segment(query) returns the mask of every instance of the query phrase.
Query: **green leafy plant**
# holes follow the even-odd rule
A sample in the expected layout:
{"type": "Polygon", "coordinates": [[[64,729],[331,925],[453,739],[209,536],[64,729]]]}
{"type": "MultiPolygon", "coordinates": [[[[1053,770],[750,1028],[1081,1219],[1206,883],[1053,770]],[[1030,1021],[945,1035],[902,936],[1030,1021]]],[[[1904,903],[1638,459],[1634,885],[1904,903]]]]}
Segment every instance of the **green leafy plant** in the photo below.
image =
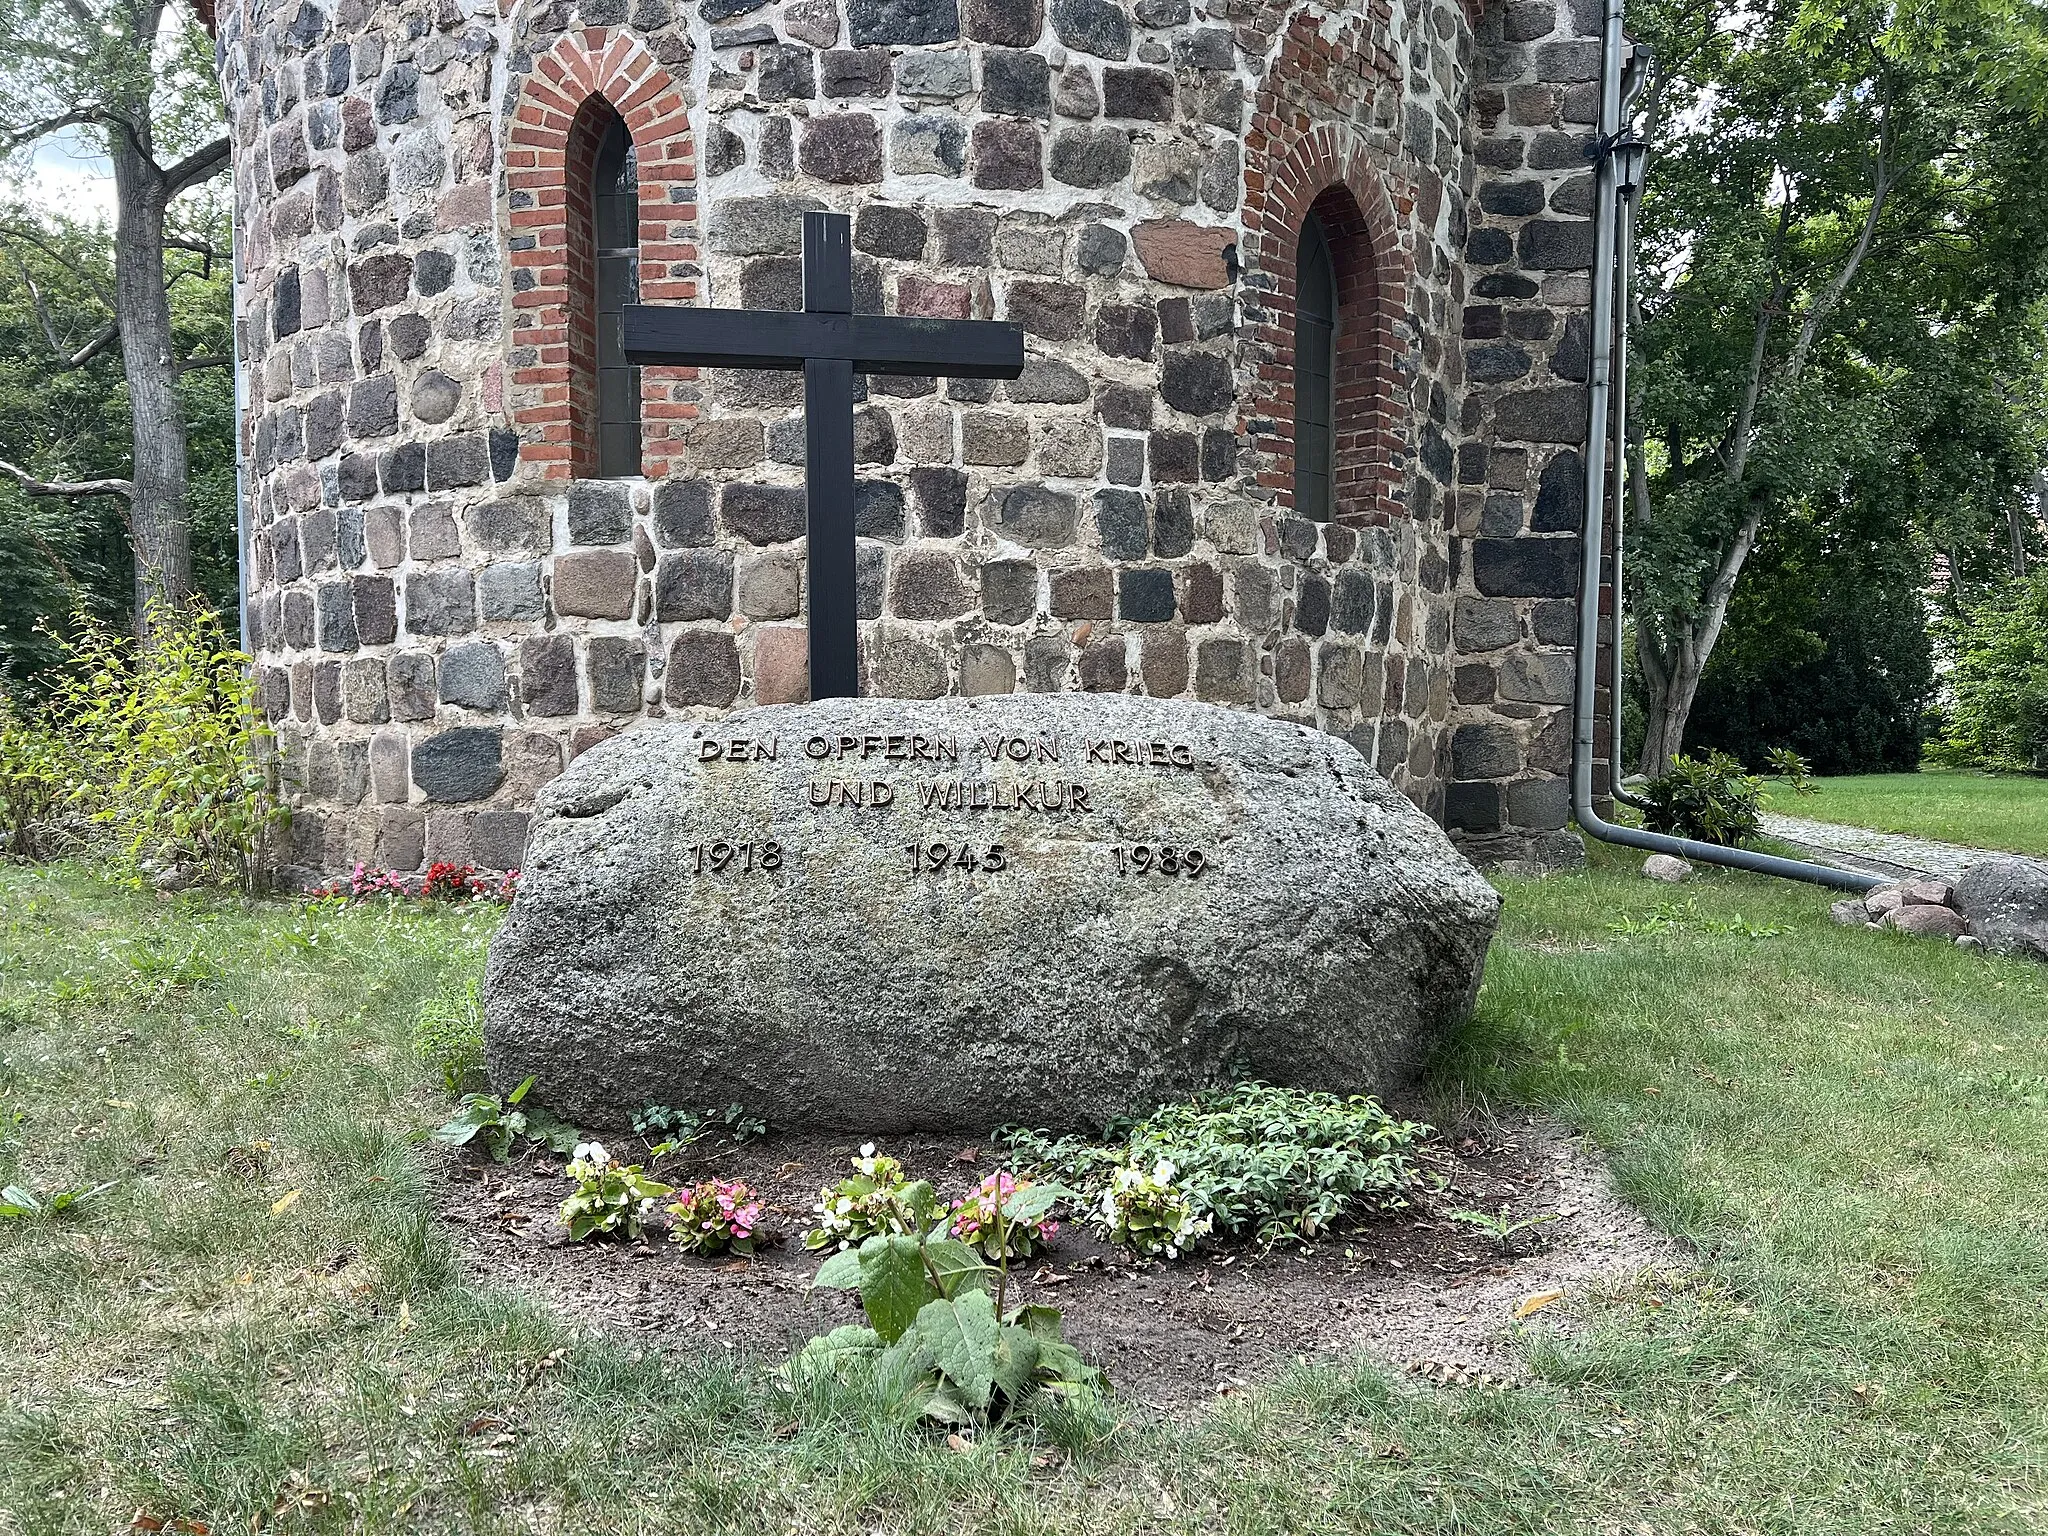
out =
{"type": "Polygon", "coordinates": [[[217,614],[160,605],[150,610],[148,650],[89,615],[76,616],[47,712],[72,754],[66,801],[116,831],[125,861],[136,871],[186,872],[192,881],[228,881],[254,891],[264,878],[270,838],[290,820],[279,794],[275,744],[252,691],[248,657],[231,645],[217,614]]]}
{"type": "Polygon", "coordinates": [[[25,1185],[9,1185],[0,1190],[0,1219],[34,1219],[58,1216],[86,1201],[93,1199],[117,1187],[112,1181],[87,1188],[67,1188],[40,1195],[25,1185]]]}
{"type": "Polygon", "coordinates": [[[1492,1240],[1503,1254],[1511,1254],[1517,1251],[1519,1238],[1548,1226],[1561,1219],[1560,1212],[1546,1212],[1520,1219],[1510,1216],[1504,1208],[1498,1215],[1467,1209],[1454,1209],[1445,1213],[1449,1219],[1474,1228],[1492,1240]]]}
{"type": "Polygon", "coordinates": [[[1645,782],[1640,793],[1645,803],[1644,821],[1649,830],[1722,846],[1734,846],[1753,839],[1760,830],[1762,779],[1746,773],[1737,759],[1716,750],[1700,761],[1684,755],[1674,758],[1670,772],[1645,782]]]}
{"type": "Polygon", "coordinates": [[[680,1152],[708,1138],[719,1138],[736,1145],[767,1135],[767,1122],[749,1114],[741,1104],[733,1103],[715,1115],[651,1104],[634,1115],[631,1126],[649,1147],[651,1160],[680,1152]]]}
{"type": "Polygon", "coordinates": [[[601,1143],[585,1142],[577,1144],[565,1171],[578,1187],[561,1205],[557,1219],[575,1242],[598,1236],[640,1237],[661,1198],[674,1192],[672,1187],[648,1177],[641,1165],[615,1163],[601,1143]]]}
{"type": "Polygon", "coordinates": [[[910,1191],[920,1187],[906,1180],[901,1163],[877,1152],[874,1143],[866,1143],[852,1161],[855,1174],[834,1187],[822,1189],[813,1209],[819,1221],[804,1237],[805,1246],[815,1251],[831,1247],[851,1249],[870,1236],[915,1232],[917,1215],[907,1200],[910,1191]]]}
{"type": "Polygon", "coordinates": [[[31,859],[48,856],[55,851],[52,824],[63,802],[67,780],[67,750],[62,736],[43,721],[23,712],[0,685],[0,851],[31,859]]]}
{"type": "Polygon", "coordinates": [[[1082,1188],[1099,1224],[1117,1230],[1102,1201],[1121,1172],[1125,1204],[1136,1201],[1136,1213],[1168,1223],[1163,1229],[1144,1224],[1129,1231],[1173,1232],[1172,1193],[1185,1195],[1191,1220],[1207,1220],[1217,1236],[1269,1246],[1280,1241],[1308,1242],[1342,1222],[1405,1207],[1425,1177],[1413,1154],[1431,1128],[1392,1116],[1374,1100],[1247,1082],[1197,1095],[1121,1127],[1123,1140],[1099,1143],[1016,1128],[1005,1133],[1009,1143],[1031,1167],[1082,1188]],[[1174,1170],[1164,1180],[1156,1177],[1162,1161],[1174,1170]]]}
{"type": "Polygon", "coordinates": [[[481,1072],[483,1065],[483,1015],[479,981],[473,976],[459,993],[432,998],[422,1005],[414,1024],[411,1046],[423,1064],[439,1074],[449,1092],[458,1092],[481,1072]]]}
{"type": "Polygon", "coordinates": [[[523,1102],[536,1080],[530,1076],[504,1098],[474,1091],[460,1099],[457,1115],[434,1132],[434,1139],[459,1147],[481,1138],[495,1162],[506,1163],[521,1138],[536,1140],[557,1153],[573,1153],[579,1141],[576,1129],[539,1107],[525,1108],[523,1102]]]}
{"type": "Polygon", "coordinates": [[[713,1178],[684,1191],[682,1199],[666,1207],[672,1221],[670,1238],[686,1252],[708,1256],[728,1252],[751,1255],[759,1242],[763,1208],[759,1197],[746,1183],[713,1178]]]}
{"type": "Polygon", "coordinates": [[[1049,1214],[1057,1197],[1045,1197],[1032,1180],[1019,1180],[1007,1171],[999,1170],[985,1177],[973,1190],[952,1205],[950,1227],[951,1235],[978,1248],[989,1260],[1030,1257],[1056,1234],[1059,1225],[1049,1214]],[[1037,1211],[1029,1217],[1005,1216],[1005,1211],[1037,1211]]]}
{"type": "Polygon", "coordinates": [[[1765,755],[1766,766],[1771,774],[1783,779],[1796,794],[1803,796],[1817,794],[1817,786],[1813,783],[1811,766],[1805,757],[1789,747],[1780,746],[1769,750],[1765,755]]]}
{"type": "MultiPolygon", "coordinates": [[[[1080,1401],[1101,1393],[1104,1378],[1063,1338],[1061,1313],[1048,1305],[1023,1305],[1007,1310],[1007,1261],[991,1268],[974,1248],[945,1233],[951,1216],[926,1182],[903,1185],[897,1195],[912,1223],[909,1232],[872,1235],[826,1260],[813,1284],[858,1292],[868,1324],[843,1326],[809,1342],[782,1369],[786,1381],[820,1371],[837,1376],[869,1370],[891,1398],[914,1416],[945,1425],[972,1426],[1027,1412],[1048,1399],[1080,1401]]],[[[1007,1252],[1007,1226],[1035,1221],[1073,1191],[1044,1183],[1013,1192],[990,1209],[997,1253],[1007,1252]]]]}

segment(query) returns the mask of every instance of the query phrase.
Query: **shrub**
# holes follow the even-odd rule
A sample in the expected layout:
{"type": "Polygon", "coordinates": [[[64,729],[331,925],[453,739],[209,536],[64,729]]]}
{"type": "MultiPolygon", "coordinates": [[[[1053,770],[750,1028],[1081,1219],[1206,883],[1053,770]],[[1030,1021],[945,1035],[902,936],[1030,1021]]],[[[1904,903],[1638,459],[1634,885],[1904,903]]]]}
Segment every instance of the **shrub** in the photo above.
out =
{"type": "Polygon", "coordinates": [[[906,1193],[916,1187],[906,1180],[899,1161],[876,1153],[874,1143],[867,1143],[853,1161],[854,1175],[833,1188],[821,1189],[814,1210],[820,1220],[804,1239],[806,1247],[816,1251],[830,1246],[848,1250],[870,1236],[908,1233],[914,1230],[916,1216],[906,1201],[906,1193]]]}
{"type": "Polygon", "coordinates": [[[25,858],[48,857],[52,852],[52,825],[64,800],[67,782],[65,764],[68,754],[61,736],[40,720],[24,714],[0,687],[0,850],[25,858]]]}
{"type": "Polygon", "coordinates": [[[1722,846],[1735,846],[1754,838],[1760,830],[1762,779],[1746,774],[1740,762],[1727,754],[1714,750],[1703,762],[1682,754],[1674,759],[1670,772],[1646,782],[1640,791],[1645,804],[1644,821],[1649,830],[1722,846]]]}
{"type": "Polygon", "coordinates": [[[1101,1224],[1117,1229],[1102,1201],[1120,1178],[1125,1191],[1119,1207],[1134,1205],[1156,1226],[1123,1226],[1135,1232],[1174,1231],[1169,1191],[1186,1195],[1191,1220],[1207,1221],[1218,1235],[1270,1245],[1285,1240],[1307,1242],[1343,1221],[1404,1206],[1423,1178],[1412,1153],[1431,1128],[1390,1116],[1377,1101],[1246,1082],[1164,1107],[1129,1127],[1122,1142],[1104,1145],[1017,1129],[1007,1133],[1011,1145],[1037,1166],[1084,1188],[1101,1224]]]}
{"type": "Polygon", "coordinates": [[[1771,520],[1744,573],[1688,716],[1685,741],[1694,756],[1715,748],[1757,765],[1774,744],[1794,748],[1823,775],[1914,770],[1920,764],[1925,706],[1934,691],[1935,677],[1924,595],[1926,561],[1916,542],[1890,533],[1891,507],[1876,501],[1855,510],[1857,520],[1876,516],[1857,531],[1800,516],[1771,520]]]}
{"type": "Polygon", "coordinates": [[[1770,773],[1783,779],[1796,794],[1804,796],[1816,794],[1818,789],[1813,782],[1811,764],[1801,754],[1789,747],[1780,746],[1769,750],[1765,755],[1765,763],[1770,773]]]}
{"type": "Polygon", "coordinates": [[[990,1259],[1029,1257],[1056,1234],[1059,1225],[1048,1213],[1030,1221],[1003,1222],[1001,1215],[1004,1204],[1034,1187],[1030,1180],[1019,1180],[999,1169],[952,1206],[951,1233],[956,1238],[976,1248],[990,1259]]]}
{"type": "Polygon", "coordinates": [[[761,1229],[763,1208],[758,1195],[744,1182],[713,1179],[701,1182],[683,1194],[683,1198],[667,1208],[674,1222],[669,1237],[686,1252],[708,1256],[728,1252],[752,1254],[761,1229]]]}
{"type": "Polygon", "coordinates": [[[1954,698],[1942,739],[1934,755],[1942,762],[1997,771],[2048,773],[2048,565],[2025,579],[2009,582],[1949,630],[1956,647],[1956,663],[1951,676],[1954,698]]]}
{"type": "Polygon", "coordinates": [[[76,633],[62,641],[63,658],[42,722],[62,741],[66,762],[63,802],[115,831],[124,858],[138,870],[183,869],[192,879],[231,882],[253,891],[262,881],[270,836],[290,820],[278,794],[274,742],[257,706],[248,673],[249,658],[229,644],[217,615],[162,606],[151,611],[151,645],[145,650],[89,615],[76,619],[76,633]]]}
{"type": "Polygon", "coordinates": [[[671,1187],[649,1178],[639,1165],[618,1165],[600,1143],[578,1143],[566,1171],[578,1187],[561,1205],[557,1218],[575,1242],[599,1236],[640,1237],[660,1198],[674,1192],[671,1187]]]}
{"type": "Polygon", "coordinates": [[[478,981],[473,977],[461,993],[433,998],[422,1005],[414,1025],[412,1042],[415,1054],[424,1065],[438,1073],[450,1093],[457,1092],[483,1068],[483,1012],[478,981]]]}

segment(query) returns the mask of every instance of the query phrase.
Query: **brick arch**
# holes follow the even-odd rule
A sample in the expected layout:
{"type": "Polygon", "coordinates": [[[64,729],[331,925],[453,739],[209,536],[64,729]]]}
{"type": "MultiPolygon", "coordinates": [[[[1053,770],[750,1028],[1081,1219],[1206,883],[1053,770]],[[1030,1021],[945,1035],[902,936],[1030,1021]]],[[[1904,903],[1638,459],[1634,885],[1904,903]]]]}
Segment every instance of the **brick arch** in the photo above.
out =
{"type": "MultiPolygon", "coordinates": [[[[1398,336],[1400,317],[1406,312],[1413,260],[1375,158],[1351,128],[1327,123],[1299,128],[1294,104],[1278,100],[1264,90],[1251,144],[1262,173],[1246,178],[1247,273],[1265,292],[1263,321],[1252,337],[1258,348],[1254,448],[1260,456],[1260,482],[1291,508],[1294,477],[1293,426],[1296,251],[1301,228],[1311,210],[1323,218],[1337,269],[1340,317],[1333,455],[1335,522],[1351,525],[1384,525],[1403,513],[1402,486],[1408,453],[1406,349],[1398,336]]],[[[1296,19],[1268,81],[1301,67],[1290,63],[1291,51],[1314,42],[1296,38],[1303,19],[1296,19]]]]}
{"type": "MultiPolygon", "coordinates": [[[[590,187],[595,149],[612,114],[623,119],[634,143],[638,172],[640,295],[646,303],[690,303],[696,301],[697,219],[694,148],[683,90],[638,37],[622,29],[590,28],[566,33],[534,59],[513,114],[506,157],[514,286],[509,414],[521,438],[520,462],[541,478],[562,479],[591,471],[590,433],[595,420],[594,339],[595,272],[589,249],[590,187]]],[[[648,368],[642,372],[643,474],[657,478],[669,472],[683,424],[694,416],[695,370],[648,368]]]]}

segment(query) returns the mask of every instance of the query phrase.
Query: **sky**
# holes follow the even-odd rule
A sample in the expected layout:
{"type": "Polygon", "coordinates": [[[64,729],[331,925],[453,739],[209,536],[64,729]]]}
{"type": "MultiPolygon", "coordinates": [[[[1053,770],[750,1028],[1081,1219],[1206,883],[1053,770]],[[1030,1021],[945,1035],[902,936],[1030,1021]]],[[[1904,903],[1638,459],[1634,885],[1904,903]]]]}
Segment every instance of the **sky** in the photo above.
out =
{"type": "Polygon", "coordinates": [[[23,198],[35,205],[71,216],[112,221],[114,204],[111,168],[106,158],[72,129],[37,147],[24,175],[13,183],[23,198]]]}

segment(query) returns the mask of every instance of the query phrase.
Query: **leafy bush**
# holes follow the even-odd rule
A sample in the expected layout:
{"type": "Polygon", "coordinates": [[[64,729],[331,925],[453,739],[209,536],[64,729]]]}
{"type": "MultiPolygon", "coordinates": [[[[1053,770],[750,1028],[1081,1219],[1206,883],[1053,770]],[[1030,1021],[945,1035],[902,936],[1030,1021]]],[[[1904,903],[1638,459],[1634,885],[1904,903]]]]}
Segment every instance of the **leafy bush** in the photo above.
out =
{"type": "Polygon", "coordinates": [[[673,1222],[669,1237],[687,1252],[708,1256],[728,1252],[751,1254],[756,1246],[762,1224],[763,1207],[757,1194],[744,1182],[714,1179],[701,1182],[683,1194],[683,1198],[667,1208],[673,1222]]]}
{"type": "Polygon", "coordinates": [[[805,1235],[805,1247],[816,1250],[832,1247],[848,1250],[872,1235],[905,1234],[915,1230],[915,1215],[905,1196],[917,1186],[907,1181],[899,1161],[876,1153],[874,1143],[866,1143],[852,1162],[856,1174],[833,1188],[821,1189],[815,1208],[819,1223],[805,1235]]]}
{"type": "MultiPolygon", "coordinates": [[[[912,1230],[867,1237],[858,1248],[835,1253],[818,1271],[814,1285],[858,1291],[868,1326],[846,1325],[812,1340],[782,1369],[786,1381],[819,1372],[840,1376],[869,1370],[891,1398],[913,1415],[946,1425],[977,1425],[1030,1411],[1049,1398],[1069,1402],[1092,1399],[1103,1389],[1103,1378],[1063,1338],[1061,1313],[1050,1306],[1026,1305],[1006,1310],[1007,1268],[986,1265],[972,1246],[944,1234],[949,1215],[926,1182],[902,1186],[898,1196],[912,1230]]],[[[990,1209],[996,1252],[1008,1249],[1008,1226],[1034,1224],[1071,1191],[1049,1183],[1015,1189],[990,1209]]]]}
{"type": "Polygon", "coordinates": [[[1746,774],[1740,762],[1725,753],[1714,750],[1703,762],[1682,754],[1674,759],[1669,773],[1647,781],[1641,788],[1645,825],[1653,831],[1723,846],[1735,846],[1754,838],[1760,830],[1762,779],[1746,774]]]}
{"type": "Polygon", "coordinates": [[[1800,754],[1791,748],[1782,746],[1770,749],[1765,755],[1765,763],[1770,773],[1783,779],[1796,794],[1804,796],[1817,793],[1817,788],[1813,782],[1811,764],[1800,754]]]}
{"type": "Polygon", "coordinates": [[[1934,692],[1935,674],[1924,600],[1925,565],[1914,540],[1887,536],[1834,538],[1796,518],[1777,523],[1745,571],[1687,720],[1685,743],[1694,756],[1716,748],[1752,765],[1763,762],[1774,745],[1795,750],[1824,775],[1912,770],[1920,766],[1925,706],[1934,692]]]}
{"type": "Polygon", "coordinates": [[[456,1093],[483,1069],[483,1013],[478,980],[471,978],[461,993],[433,998],[423,1004],[414,1023],[412,1046],[421,1063],[440,1074],[448,1091],[456,1093]]]}
{"type": "Polygon", "coordinates": [[[230,882],[252,891],[262,880],[270,837],[290,819],[278,795],[274,743],[253,697],[247,657],[230,645],[217,615],[163,607],[151,612],[152,645],[146,650],[90,615],[75,618],[72,634],[57,641],[60,657],[49,698],[34,712],[19,698],[0,698],[0,815],[8,849],[21,854],[46,854],[49,827],[66,814],[86,817],[113,832],[121,856],[138,873],[173,873],[181,883],[230,882]]]}
{"type": "Polygon", "coordinates": [[[1037,1167],[1083,1188],[1100,1222],[1116,1230],[1102,1201],[1122,1174],[1123,1202],[1169,1226],[1143,1225],[1129,1230],[1150,1233],[1172,1229],[1170,1191],[1186,1195],[1190,1221],[1208,1221],[1218,1235],[1270,1245],[1285,1240],[1307,1242],[1341,1222],[1379,1211],[1403,1208],[1423,1177],[1412,1154],[1430,1127],[1394,1118],[1377,1101],[1247,1082],[1164,1107],[1125,1129],[1122,1143],[1100,1144],[1020,1129],[1006,1133],[1010,1144],[1037,1167]]]}
{"type": "Polygon", "coordinates": [[[274,742],[258,707],[249,676],[249,658],[229,644],[218,615],[159,606],[150,613],[151,645],[145,650],[93,618],[79,617],[76,635],[64,642],[65,657],[46,716],[75,754],[67,798],[116,832],[127,860],[139,868],[188,869],[195,880],[220,880],[254,890],[262,881],[270,836],[290,820],[278,795],[274,742]]]}
{"type": "Polygon", "coordinates": [[[1954,696],[1943,738],[1934,754],[1942,762],[1997,771],[2048,773],[2048,565],[2023,580],[2011,581],[1949,630],[1957,651],[1951,678],[1954,696]]]}
{"type": "Polygon", "coordinates": [[[1046,1213],[1031,1221],[1003,1221],[1002,1209],[1035,1187],[1030,1180],[1018,1180],[1007,1171],[998,1171],[991,1174],[952,1207],[951,1235],[978,1249],[989,1259],[1030,1257],[1057,1233],[1058,1223],[1046,1213]]]}
{"type": "Polygon", "coordinates": [[[578,1186],[559,1208],[558,1219],[575,1242],[598,1236],[615,1235],[632,1239],[640,1237],[659,1200],[674,1190],[648,1177],[640,1166],[615,1164],[601,1143],[578,1143],[566,1171],[578,1186]]]}
{"type": "Polygon", "coordinates": [[[479,1092],[467,1094],[460,1100],[458,1114],[433,1133],[436,1140],[459,1147],[481,1137],[494,1161],[505,1164],[521,1138],[536,1140],[557,1153],[571,1153],[579,1145],[576,1129],[539,1107],[521,1107],[535,1080],[530,1076],[505,1098],[479,1092]]]}
{"type": "Polygon", "coordinates": [[[65,798],[67,786],[66,760],[69,754],[61,736],[41,721],[24,714],[0,686],[0,850],[25,858],[48,857],[54,850],[51,841],[52,824],[65,798]]]}

